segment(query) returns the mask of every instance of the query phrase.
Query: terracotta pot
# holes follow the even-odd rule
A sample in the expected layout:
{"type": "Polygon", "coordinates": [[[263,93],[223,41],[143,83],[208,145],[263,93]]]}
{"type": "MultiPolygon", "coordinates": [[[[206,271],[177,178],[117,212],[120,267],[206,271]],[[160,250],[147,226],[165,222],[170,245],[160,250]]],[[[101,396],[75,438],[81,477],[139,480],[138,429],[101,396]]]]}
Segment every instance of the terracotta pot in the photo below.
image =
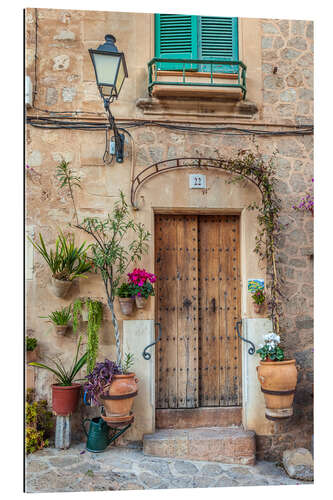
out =
{"type": "Polygon", "coordinates": [[[265,400],[266,408],[266,418],[273,420],[278,420],[292,416],[293,412],[293,402],[295,390],[297,382],[297,372],[295,359],[282,361],[260,361],[260,366],[257,366],[257,374],[265,400]]]}
{"type": "Polygon", "coordinates": [[[65,281],[56,279],[53,277],[51,277],[51,288],[53,293],[58,297],[65,297],[71,287],[72,283],[72,281],[65,281]]]}
{"type": "Polygon", "coordinates": [[[137,296],[135,296],[135,300],[136,306],[138,309],[143,309],[145,307],[148,300],[148,298],[141,297],[137,296]]]}
{"type": "Polygon", "coordinates": [[[133,297],[127,298],[118,297],[119,302],[121,311],[123,315],[131,315],[133,312],[134,299],[133,297]]]}
{"type": "Polygon", "coordinates": [[[26,362],[28,363],[37,361],[37,348],[36,348],[32,351],[27,351],[26,354],[26,362]]]}
{"type": "Polygon", "coordinates": [[[54,328],[57,335],[61,335],[61,336],[65,335],[66,331],[68,327],[68,325],[54,325],[54,328]]]}
{"type": "Polygon", "coordinates": [[[257,313],[261,313],[263,305],[264,304],[260,304],[254,303],[254,312],[257,313]]]}
{"type": "Polygon", "coordinates": [[[128,374],[114,375],[108,390],[108,395],[104,396],[100,396],[105,409],[105,413],[107,417],[122,417],[129,416],[134,402],[134,398],[137,394],[137,384],[138,380],[135,375],[135,373],[130,373],[128,374]]]}
{"type": "Polygon", "coordinates": [[[70,386],[61,386],[57,384],[52,385],[52,407],[54,412],[58,415],[62,416],[66,416],[72,414],[76,410],[78,403],[80,395],[81,384],[74,383],[70,386]]]}

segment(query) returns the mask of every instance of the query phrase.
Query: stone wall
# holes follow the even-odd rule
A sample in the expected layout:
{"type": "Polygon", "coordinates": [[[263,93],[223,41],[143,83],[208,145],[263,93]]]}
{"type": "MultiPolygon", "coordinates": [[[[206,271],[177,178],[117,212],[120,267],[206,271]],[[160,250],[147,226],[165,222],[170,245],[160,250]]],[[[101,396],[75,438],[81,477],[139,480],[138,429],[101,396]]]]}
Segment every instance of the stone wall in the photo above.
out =
{"type": "MultiPolygon", "coordinates": [[[[152,125],[130,129],[135,146],[135,155],[128,139],[125,146],[125,163],[106,167],[102,161],[105,145],[105,133],[101,131],[45,130],[28,125],[26,132],[26,163],[34,169],[26,175],[26,219],[36,236],[41,231],[48,245],[52,245],[58,228],[72,221],[73,213],[69,199],[56,188],[55,167],[62,157],[71,162],[71,166],[79,172],[83,181],[83,190],[76,192],[79,217],[105,214],[111,208],[120,187],[129,197],[132,160],[136,172],[159,160],[187,156],[215,157],[217,150],[226,155],[234,155],[238,150],[252,147],[252,136],[199,134],[164,129],[152,125]]],[[[259,458],[276,459],[286,447],[310,446],[312,430],[313,356],[313,218],[308,214],[295,212],[292,207],[306,192],[313,176],[313,136],[256,136],[256,141],[263,152],[269,156],[277,148],[278,194],[282,201],[281,222],[285,225],[280,243],[278,266],[284,281],[285,300],[281,328],[288,357],[295,357],[299,368],[299,377],[295,401],[294,417],[284,424],[269,423],[268,431],[257,436],[257,449],[259,458]]],[[[117,31],[117,45],[125,52],[130,76],[125,82],[120,99],[112,105],[115,117],[144,118],[142,111],[135,104],[137,99],[147,95],[146,64],[151,55],[151,15],[142,14],[110,13],[38,9],[38,51],[36,108],[54,111],[79,110],[87,112],[81,119],[104,120],[103,107],[98,94],[87,49],[98,46],[104,33],[117,31]],[[137,40],[144,41],[141,48],[137,40]]],[[[293,129],[292,125],[313,123],[312,56],[313,26],[310,21],[262,20],[260,35],[262,43],[262,103],[251,123],[244,120],[244,127],[269,128],[273,131],[293,129]]],[[[39,255],[34,253],[32,279],[27,280],[27,301],[26,322],[28,332],[38,338],[40,359],[63,352],[65,362],[70,360],[76,340],[72,334],[62,339],[57,338],[39,316],[44,316],[59,306],[67,304],[78,296],[92,296],[105,302],[102,284],[98,276],[92,276],[87,280],[78,280],[66,300],[55,298],[50,292],[48,271],[39,255]]],[[[183,182],[183,172],[175,172],[157,178],[153,188],[168,196],[177,206],[181,206],[184,194],[177,186],[183,182]]],[[[35,29],[35,9],[28,9],[26,15],[26,72],[34,79],[35,29]]],[[[110,315],[105,307],[100,346],[100,359],[114,356],[115,349],[110,315]]],[[[37,395],[50,399],[50,385],[52,378],[40,370],[36,375],[37,395]]],[[[154,319],[154,304],[152,300],[147,310],[136,312],[132,319],[154,319]]],[[[210,206],[213,191],[208,190],[193,202],[194,206],[210,206]]],[[[229,192],[220,174],[209,174],[225,198],[229,192]]],[[[139,200],[147,209],[151,191],[148,185],[140,194],[139,200]]],[[[152,269],[153,246],[149,255],[143,259],[142,266],[152,269]]],[[[80,439],[79,415],[74,417],[74,435],[80,439]]],[[[137,220],[152,221],[140,212],[133,212],[137,220]]],[[[29,115],[44,114],[36,109],[30,109],[29,115]]],[[[218,124],[230,123],[228,119],[220,118],[218,124]]],[[[164,119],[163,113],[148,119],[164,119]]],[[[81,242],[85,237],[76,231],[76,236],[81,242]]],[[[80,408],[85,415],[93,412],[80,408]]],[[[207,115],[200,123],[212,119],[207,115]]],[[[122,317],[117,309],[122,330],[122,317]]]]}

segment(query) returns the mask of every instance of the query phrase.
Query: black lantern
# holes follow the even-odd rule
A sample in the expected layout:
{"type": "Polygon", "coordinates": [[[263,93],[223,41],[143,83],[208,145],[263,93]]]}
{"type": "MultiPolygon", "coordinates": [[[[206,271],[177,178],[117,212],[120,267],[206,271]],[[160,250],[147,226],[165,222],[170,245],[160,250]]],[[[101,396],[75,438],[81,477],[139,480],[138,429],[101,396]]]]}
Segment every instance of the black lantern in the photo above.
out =
{"type": "Polygon", "coordinates": [[[116,40],[114,36],[108,33],[105,37],[105,43],[100,45],[97,50],[89,49],[89,51],[95,71],[96,80],[98,88],[105,105],[114,99],[118,97],[123,84],[124,80],[128,75],[124,54],[124,53],[118,51],[117,47],[115,45],[116,40]]]}

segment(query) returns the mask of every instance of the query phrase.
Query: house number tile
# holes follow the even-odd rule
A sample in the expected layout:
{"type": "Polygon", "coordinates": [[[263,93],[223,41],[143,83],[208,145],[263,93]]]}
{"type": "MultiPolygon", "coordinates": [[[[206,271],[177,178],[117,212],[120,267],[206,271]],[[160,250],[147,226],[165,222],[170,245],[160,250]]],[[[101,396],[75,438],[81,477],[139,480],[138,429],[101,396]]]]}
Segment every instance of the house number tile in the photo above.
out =
{"type": "Polygon", "coordinates": [[[206,176],[202,174],[189,174],[189,185],[190,189],[205,189],[206,187],[206,176]]]}

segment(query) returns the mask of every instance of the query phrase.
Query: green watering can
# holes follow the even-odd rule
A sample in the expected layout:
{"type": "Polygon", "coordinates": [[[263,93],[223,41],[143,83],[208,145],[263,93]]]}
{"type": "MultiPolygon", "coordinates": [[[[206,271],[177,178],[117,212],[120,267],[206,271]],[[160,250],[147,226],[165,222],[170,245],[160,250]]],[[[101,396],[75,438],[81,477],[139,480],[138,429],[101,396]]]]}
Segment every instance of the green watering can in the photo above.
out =
{"type": "Polygon", "coordinates": [[[104,420],[100,417],[96,417],[91,419],[87,418],[82,421],[82,425],[85,433],[87,437],[87,443],[86,447],[87,451],[95,453],[103,452],[107,447],[114,439],[108,435],[111,430],[104,420]],[[87,433],[85,425],[88,421],[90,422],[89,433],[87,433]]]}

